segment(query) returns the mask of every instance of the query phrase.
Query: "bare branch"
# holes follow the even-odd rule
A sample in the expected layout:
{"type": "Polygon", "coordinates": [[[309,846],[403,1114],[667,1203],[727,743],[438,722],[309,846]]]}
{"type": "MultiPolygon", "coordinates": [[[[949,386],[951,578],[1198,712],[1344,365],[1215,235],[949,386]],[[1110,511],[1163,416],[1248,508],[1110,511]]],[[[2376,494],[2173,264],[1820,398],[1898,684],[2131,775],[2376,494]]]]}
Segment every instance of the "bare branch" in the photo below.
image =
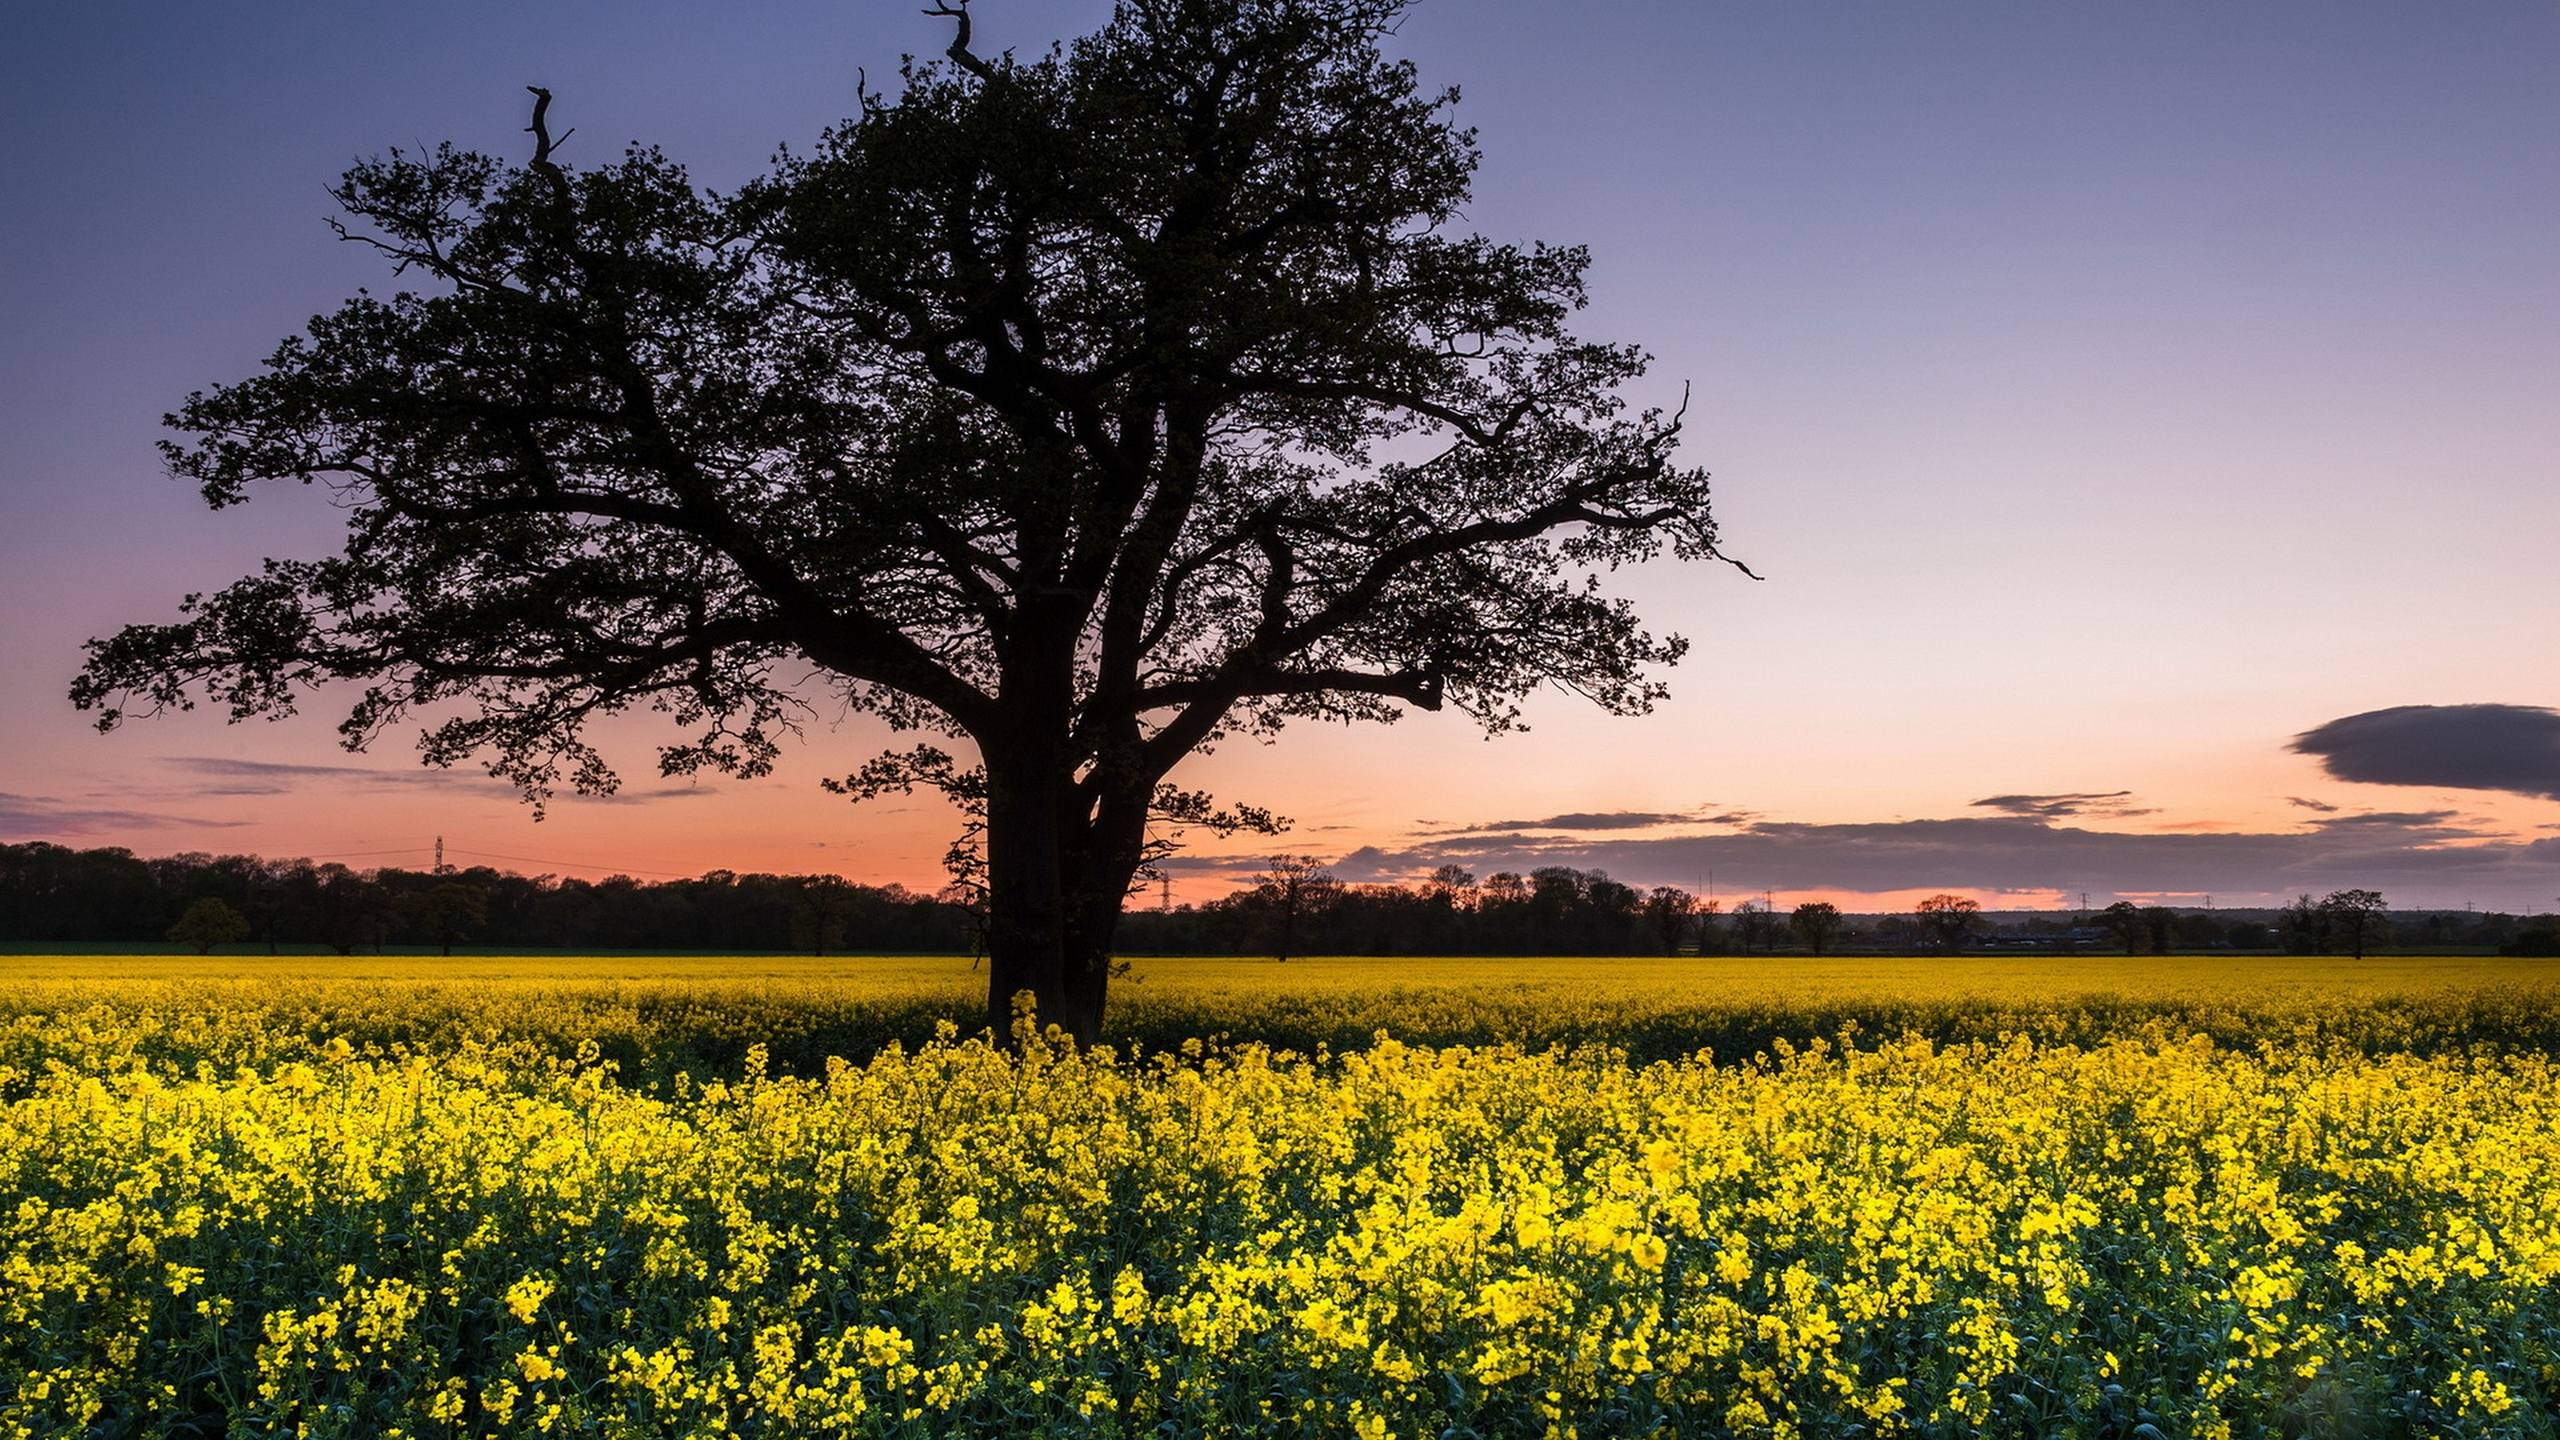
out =
{"type": "Polygon", "coordinates": [[[972,20],[967,8],[968,0],[938,0],[934,7],[923,12],[929,16],[952,18],[956,21],[956,34],[946,53],[952,61],[982,80],[991,81],[996,76],[993,67],[971,50],[972,20]]]}
{"type": "Polygon", "coordinates": [[[553,97],[547,88],[528,85],[527,90],[536,97],[531,123],[524,130],[537,136],[537,149],[531,163],[535,168],[557,171],[552,157],[556,147],[575,133],[574,127],[555,138],[550,134],[547,123],[547,112],[553,97]]]}

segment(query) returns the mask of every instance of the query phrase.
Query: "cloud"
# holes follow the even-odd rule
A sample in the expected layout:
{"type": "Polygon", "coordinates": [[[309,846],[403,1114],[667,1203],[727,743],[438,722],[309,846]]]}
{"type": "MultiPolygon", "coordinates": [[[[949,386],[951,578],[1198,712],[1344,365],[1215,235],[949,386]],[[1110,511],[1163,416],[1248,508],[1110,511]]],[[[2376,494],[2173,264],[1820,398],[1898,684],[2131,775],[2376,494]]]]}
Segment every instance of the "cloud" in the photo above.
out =
{"type": "Polygon", "coordinates": [[[1615,811],[1601,812],[1568,812],[1537,819],[1510,819],[1445,826],[1425,821],[1420,830],[1450,837],[1510,835],[1538,831],[1603,832],[1652,829],[1694,825],[1740,825],[1757,818],[1754,812],[1736,810],[1710,814],[1704,810],[1679,812],[1615,811]]]}
{"type": "Polygon", "coordinates": [[[283,794],[308,784],[378,788],[422,787],[448,789],[458,785],[501,786],[505,784],[476,771],[457,772],[440,768],[390,769],[362,765],[276,762],[212,756],[164,756],[163,765],[210,782],[199,793],[236,795],[283,794]]]}
{"type": "MultiPolygon", "coordinates": [[[[361,765],[277,762],[210,756],[174,756],[161,759],[164,765],[208,782],[188,787],[188,794],[223,797],[270,796],[287,794],[306,785],[376,789],[475,789],[511,795],[517,793],[515,785],[477,770],[422,766],[415,769],[392,769],[361,765]]],[[[713,793],[711,786],[671,783],[636,790],[626,789],[607,796],[571,796],[583,802],[634,803],[647,800],[691,798],[713,793]]]]}
{"type": "Polygon", "coordinates": [[[2318,758],[2329,775],[2342,780],[2376,784],[2501,791],[2560,800],[2560,713],[2546,707],[2480,703],[2476,704],[2401,706],[2339,718],[2294,737],[2290,749],[2318,758]]]}
{"type": "Polygon", "coordinates": [[[2529,840],[2488,839],[2432,823],[2432,811],[2390,816],[2401,823],[2356,823],[2282,832],[2100,831],[2031,816],[2008,815],[1859,823],[1756,822],[1731,833],[1641,836],[1422,835],[1401,846],[1355,850],[1333,867],[1346,880],[1405,879],[1447,862],[1484,873],[1558,865],[1602,869],[1628,883],[1693,885],[1711,868],[1721,889],[1876,892],[1945,888],[1987,891],[2116,894],[2209,894],[2236,900],[2356,887],[2377,888],[2401,903],[2548,904],[2560,891],[2560,837],[2529,840]]]}
{"type": "Polygon", "coordinates": [[[0,793],[0,835],[34,839],[58,836],[88,836],[102,831],[180,827],[193,828],[233,828],[249,823],[133,809],[77,806],[48,797],[0,793]]]}
{"type": "Polygon", "coordinates": [[[2314,799],[2302,797],[2287,797],[2290,803],[2294,806],[2324,814],[2333,814],[2341,810],[2339,806],[2314,799]]]}
{"type": "Polygon", "coordinates": [[[2323,829],[2346,829],[2350,828],[2446,831],[2453,833],[2470,833],[2467,828],[2448,825],[2458,814],[2450,809],[2415,812],[2369,812],[2329,815],[2311,823],[2323,829]]]}
{"type": "Polygon", "coordinates": [[[1512,822],[1536,827],[1580,831],[1601,831],[1652,828],[1686,822],[1694,817],[1685,813],[1618,811],[1614,812],[1569,812],[1534,821],[1512,822]]]}
{"type": "Polygon", "coordinates": [[[2133,807],[2130,803],[2132,791],[2121,790],[2113,792],[2092,792],[2038,795],[2032,794],[2011,794],[1991,796],[1969,802],[1973,808],[1991,809],[2012,815],[2049,819],[2081,816],[2132,817],[2158,813],[2153,809],[2133,807]]]}
{"type": "Polygon", "coordinates": [[[1261,871],[1268,863],[1268,855],[1177,853],[1151,862],[1160,870],[1179,873],[1186,872],[1232,875],[1249,875],[1261,871]]]}

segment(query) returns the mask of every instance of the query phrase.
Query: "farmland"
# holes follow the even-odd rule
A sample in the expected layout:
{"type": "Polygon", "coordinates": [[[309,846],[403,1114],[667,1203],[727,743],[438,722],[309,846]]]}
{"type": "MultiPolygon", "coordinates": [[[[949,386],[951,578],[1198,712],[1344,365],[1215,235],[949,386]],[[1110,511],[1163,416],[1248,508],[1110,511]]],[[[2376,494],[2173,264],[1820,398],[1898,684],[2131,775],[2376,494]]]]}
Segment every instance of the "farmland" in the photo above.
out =
{"type": "MultiPolygon", "coordinates": [[[[1735,1061],[1782,1041],[1915,1035],[1946,1043],[2023,1034],[2045,1041],[2096,1042],[2152,1028],[2238,1047],[2309,1037],[2374,1049],[2427,1051],[2482,1044],[2560,1052],[2560,964],[2488,957],[1965,957],[1942,958],[1311,958],[1284,963],[1227,957],[1139,958],[1115,986],[1107,1040],[1154,1051],[1214,1038],[1308,1052],[1360,1048],[1382,1030],[1409,1044],[1611,1044],[1638,1060],[1685,1058],[1703,1049],[1735,1061]]],[[[732,1072],[760,1045],[776,1073],[819,1074],[831,1055],[861,1060],[892,1040],[914,1049],[947,1022],[967,1033],[982,1012],[985,977],[967,958],[899,956],[338,956],[0,955],[0,1037],[14,1015],[54,1016],[90,1008],[154,1017],[136,1042],[186,1060],[195,1044],[301,1047],[334,1039],[449,1050],[464,1039],[525,1043],[564,1059],[593,1044],[629,1083],[732,1072]]]]}
{"type": "Polygon", "coordinates": [[[966,960],[15,957],[0,963],[0,1433],[412,1435],[1962,1435],[2551,1434],[2560,1367],[2560,1094],[2551,974],[2533,961],[1923,960],[1141,961],[1121,986],[1114,1045],[1085,1053],[1033,1042],[1013,1056],[959,1036],[973,978],[966,960]]]}

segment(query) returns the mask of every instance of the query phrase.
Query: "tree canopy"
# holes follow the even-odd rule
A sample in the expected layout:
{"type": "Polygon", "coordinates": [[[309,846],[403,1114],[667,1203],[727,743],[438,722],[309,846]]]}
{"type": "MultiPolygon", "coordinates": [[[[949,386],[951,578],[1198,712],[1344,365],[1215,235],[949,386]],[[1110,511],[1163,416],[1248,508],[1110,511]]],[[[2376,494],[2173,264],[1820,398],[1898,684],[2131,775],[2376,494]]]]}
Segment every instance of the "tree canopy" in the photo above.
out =
{"type": "Polygon", "coordinates": [[[187,397],[166,456],[219,509],[274,481],[336,486],[347,514],[342,554],[289,560],[93,644],[73,697],[102,723],[208,698],[237,718],[286,713],[311,685],[355,682],[341,735],[355,747],[415,719],[427,760],[480,762],[534,799],[617,783],[590,724],[634,707],[663,712],[681,731],[656,757],[663,772],[760,775],[821,705],[967,743],[974,761],[931,743],[882,757],[838,785],[856,796],[926,783],[959,798],[984,840],[993,1020],[1021,989],[1080,1035],[1099,1025],[1112,932],[1133,879],[1175,828],[1272,829],[1273,816],[1174,786],[1175,766],[1204,747],[1303,718],[1391,720],[1405,709],[1454,709],[1499,732],[1542,684],[1626,714],[1648,709],[1686,642],[1651,632],[1604,576],[1648,557],[1719,558],[1705,472],[1675,463],[1681,413],[1631,404],[1643,353],[1571,333],[1589,258],[1581,248],[1492,241],[1462,226],[1478,152],[1440,92],[1380,49],[1405,0],[1123,0],[1104,29],[1035,59],[978,54],[964,5],[946,59],[905,66],[900,88],[734,192],[708,192],[654,148],[585,168],[564,161],[540,90],[523,165],[446,146],[359,163],[336,187],[342,237],[378,250],[408,289],[358,296],[279,347],[259,375],[187,397]]]}

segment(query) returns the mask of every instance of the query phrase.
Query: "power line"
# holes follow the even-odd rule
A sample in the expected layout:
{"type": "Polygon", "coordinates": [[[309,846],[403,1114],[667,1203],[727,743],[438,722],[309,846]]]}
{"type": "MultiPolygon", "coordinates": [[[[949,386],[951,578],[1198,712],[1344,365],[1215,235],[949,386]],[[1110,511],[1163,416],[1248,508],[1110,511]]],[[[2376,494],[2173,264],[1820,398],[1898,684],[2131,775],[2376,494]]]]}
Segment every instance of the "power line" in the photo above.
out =
{"type": "Polygon", "coordinates": [[[692,878],[693,872],[672,872],[609,864],[569,861],[565,859],[528,857],[490,852],[479,852],[451,846],[451,853],[478,858],[504,860],[520,863],[575,869],[603,870],[624,873],[672,878],[692,878]]]}
{"type": "Polygon", "coordinates": [[[618,865],[475,851],[440,845],[417,846],[350,852],[321,852],[305,854],[297,858],[316,860],[334,860],[406,855],[439,855],[447,850],[456,855],[574,869],[601,870],[673,878],[691,878],[695,872],[673,872],[618,865]]]}

